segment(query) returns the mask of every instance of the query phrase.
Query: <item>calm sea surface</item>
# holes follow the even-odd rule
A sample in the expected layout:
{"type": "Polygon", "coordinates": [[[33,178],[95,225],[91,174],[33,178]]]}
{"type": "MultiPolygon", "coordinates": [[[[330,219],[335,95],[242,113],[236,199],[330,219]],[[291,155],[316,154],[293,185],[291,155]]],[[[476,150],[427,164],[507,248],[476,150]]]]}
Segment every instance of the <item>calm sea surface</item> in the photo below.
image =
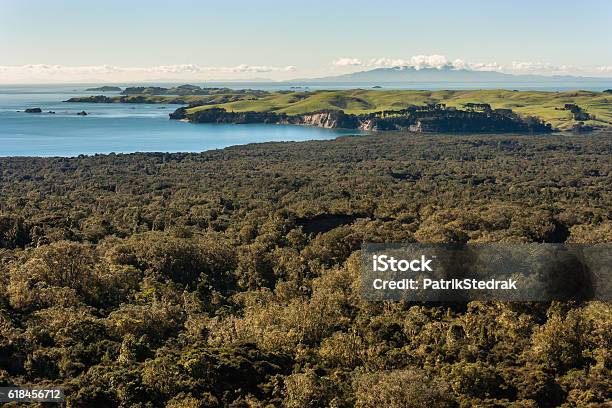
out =
{"type": "MultiPolygon", "coordinates": [[[[71,97],[97,94],[101,92],[89,92],[84,89],[96,85],[72,85],[52,86],[48,85],[0,86],[0,156],[76,156],[81,154],[147,152],[197,152],[242,144],[273,141],[295,141],[333,139],[339,136],[359,133],[354,131],[321,129],[320,128],[284,125],[237,125],[193,124],[170,120],[167,115],[180,105],[140,104],[94,104],[61,102],[71,97]],[[44,111],[40,114],[29,114],[22,111],[29,107],[39,107],[44,111]],[[76,112],[87,111],[88,116],[78,116],[76,112]]],[[[228,84],[208,83],[207,86],[226,86],[230,87],[272,90],[287,89],[318,89],[371,88],[371,84],[343,84],[323,83],[319,84],[239,83],[228,84]]],[[[431,84],[419,83],[415,84],[385,84],[383,89],[477,89],[479,84],[459,84],[445,83],[431,84]]],[[[512,89],[564,90],[577,88],[573,83],[560,86],[529,84],[523,86],[517,84],[512,89]]],[[[486,84],[492,88],[504,88],[509,84],[486,84]]],[[[592,90],[601,90],[602,84],[593,84],[592,90]]],[[[591,89],[587,84],[581,84],[580,89],[591,89]]],[[[104,95],[112,96],[119,93],[108,92],[104,95]]],[[[157,84],[164,87],[172,84],[157,84]]],[[[119,85],[125,87],[131,84],[119,85]]]]}
{"type": "MultiPolygon", "coordinates": [[[[94,92],[85,92],[83,87],[31,87],[0,87],[0,156],[76,156],[81,154],[147,152],[196,152],[249,143],[275,141],[298,141],[324,139],[333,139],[341,135],[359,133],[352,131],[323,129],[311,127],[276,125],[236,125],[192,124],[168,119],[168,114],[181,105],[135,104],[94,104],[61,102],[73,96],[98,94],[94,92]],[[34,114],[22,112],[29,107],[40,107],[44,113],[34,114]],[[76,112],[87,111],[89,116],[78,116],[76,112]]],[[[106,92],[109,96],[117,93],[106,92]]]]}

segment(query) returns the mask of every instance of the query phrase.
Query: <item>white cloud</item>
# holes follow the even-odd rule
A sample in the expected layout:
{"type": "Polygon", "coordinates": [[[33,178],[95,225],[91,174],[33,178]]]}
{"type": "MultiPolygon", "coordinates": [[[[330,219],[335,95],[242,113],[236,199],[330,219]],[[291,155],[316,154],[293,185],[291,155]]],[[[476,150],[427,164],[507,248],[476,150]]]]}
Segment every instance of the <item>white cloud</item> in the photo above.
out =
{"type": "Polygon", "coordinates": [[[354,66],[358,66],[362,65],[362,61],[360,59],[354,58],[339,58],[333,62],[333,66],[334,65],[338,67],[354,66]]]}
{"type": "Polygon", "coordinates": [[[521,73],[532,73],[551,72],[555,72],[561,70],[561,67],[556,67],[549,63],[535,62],[519,62],[513,61],[509,68],[512,72],[521,73]]]}
{"type": "Polygon", "coordinates": [[[612,66],[600,66],[596,68],[597,71],[603,74],[612,74],[612,66]]]}
{"type": "Polygon", "coordinates": [[[463,69],[477,71],[495,71],[502,72],[504,68],[503,66],[495,62],[487,63],[475,63],[467,62],[461,59],[455,59],[451,64],[453,68],[458,69],[463,69]]]}
{"type": "Polygon", "coordinates": [[[378,58],[370,59],[367,64],[368,67],[372,67],[376,68],[381,67],[392,67],[407,66],[410,64],[408,60],[400,59],[393,59],[385,57],[381,57],[383,58],[378,58]]]}
{"type": "Polygon", "coordinates": [[[290,73],[296,71],[296,67],[292,66],[277,67],[273,66],[260,66],[243,64],[229,67],[219,66],[201,66],[194,64],[184,64],[143,67],[123,67],[111,65],[81,66],[69,66],[45,64],[29,64],[20,66],[0,66],[0,83],[23,82],[49,82],[64,81],[68,82],[95,81],[121,82],[155,80],[159,79],[194,80],[207,80],[216,75],[228,76],[230,78],[245,78],[252,74],[271,73],[290,73]]]}
{"type": "Polygon", "coordinates": [[[435,54],[430,56],[422,55],[414,56],[408,59],[397,59],[382,57],[384,58],[375,58],[368,61],[368,66],[373,67],[398,67],[403,66],[412,67],[418,70],[425,68],[435,68],[440,69],[450,64],[449,63],[445,56],[435,54]]]}
{"type": "Polygon", "coordinates": [[[414,56],[410,58],[410,65],[417,69],[417,70],[431,67],[435,68],[440,69],[448,65],[448,61],[445,56],[439,55],[432,55],[428,56],[422,55],[417,55],[419,56],[414,56]]]}
{"type": "Polygon", "coordinates": [[[243,64],[235,67],[209,67],[210,71],[231,72],[254,72],[258,73],[265,72],[292,72],[296,71],[296,67],[292,66],[281,67],[259,66],[252,66],[243,64]]]}
{"type": "Polygon", "coordinates": [[[556,66],[550,63],[536,62],[513,62],[507,70],[514,73],[531,74],[571,75],[596,76],[609,76],[612,72],[612,66],[584,66],[564,65],[556,66]]]}

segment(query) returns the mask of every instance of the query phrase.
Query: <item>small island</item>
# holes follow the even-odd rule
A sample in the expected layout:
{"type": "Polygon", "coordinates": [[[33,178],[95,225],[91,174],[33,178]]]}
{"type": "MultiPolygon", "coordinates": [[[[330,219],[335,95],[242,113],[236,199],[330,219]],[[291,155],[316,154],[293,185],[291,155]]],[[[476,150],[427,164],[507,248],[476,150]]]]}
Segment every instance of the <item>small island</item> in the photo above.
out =
{"type": "Polygon", "coordinates": [[[84,91],[99,92],[120,92],[123,90],[119,87],[115,86],[103,86],[99,87],[89,88],[84,91]]]}

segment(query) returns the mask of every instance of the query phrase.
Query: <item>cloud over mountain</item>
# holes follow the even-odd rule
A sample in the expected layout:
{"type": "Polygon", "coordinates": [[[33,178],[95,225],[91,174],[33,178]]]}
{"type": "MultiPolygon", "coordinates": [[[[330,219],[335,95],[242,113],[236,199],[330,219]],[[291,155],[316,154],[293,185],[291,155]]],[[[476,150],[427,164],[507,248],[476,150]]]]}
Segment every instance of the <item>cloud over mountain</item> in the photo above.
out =
{"type": "Polygon", "coordinates": [[[355,58],[339,58],[333,62],[333,65],[340,67],[349,66],[361,66],[363,62],[359,59],[355,58]]]}
{"type": "Polygon", "coordinates": [[[446,68],[476,71],[491,71],[504,73],[517,74],[560,75],[575,75],[608,76],[612,74],[612,66],[581,66],[563,65],[557,66],[551,63],[537,62],[523,62],[515,61],[509,64],[502,64],[495,62],[469,62],[462,59],[449,60],[446,56],[436,54],[431,55],[419,55],[408,58],[394,58],[384,57],[368,59],[366,63],[361,59],[344,57],[334,61],[333,65],[337,67],[360,67],[364,69],[399,67],[410,67],[417,70],[429,68],[441,69],[446,68]]]}

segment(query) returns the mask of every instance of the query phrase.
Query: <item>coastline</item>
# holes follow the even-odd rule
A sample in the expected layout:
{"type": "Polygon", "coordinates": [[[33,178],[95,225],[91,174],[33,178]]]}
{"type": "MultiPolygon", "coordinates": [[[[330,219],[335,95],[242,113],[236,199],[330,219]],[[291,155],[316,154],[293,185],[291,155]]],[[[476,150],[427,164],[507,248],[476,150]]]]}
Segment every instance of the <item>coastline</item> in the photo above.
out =
{"type": "Polygon", "coordinates": [[[407,130],[429,132],[468,132],[481,133],[573,131],[588,131],[612,127],[612,107],[608,91],[601,92],[579,91],[557,92],[494,90],[439,91],[383,90],[352,89],[344,90],[320,90],[266,91],[246,89],[210,88],[184,85],[176,88],[126,88],[121,95],[110,96],[102,95],[69,98],[66,102],[183,105],[170,114],[170,119],[185,119],[194,123],[263,123],[308,124],[320,127],[369,130],[407,130]]]}

